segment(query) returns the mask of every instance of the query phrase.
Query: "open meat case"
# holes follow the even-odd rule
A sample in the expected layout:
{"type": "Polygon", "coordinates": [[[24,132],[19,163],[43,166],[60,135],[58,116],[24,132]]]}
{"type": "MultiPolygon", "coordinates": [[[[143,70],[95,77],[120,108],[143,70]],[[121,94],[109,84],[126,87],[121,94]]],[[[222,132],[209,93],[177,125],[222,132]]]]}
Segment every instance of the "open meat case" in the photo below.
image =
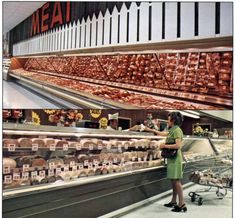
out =
{"type": "MultiPolygon", "coordinates": [[[[99,130],[79,128],[63,127],[35,126],[30,125],[5,123],[3,128],[3,217],[18,217],[22,215],[30,217],[40,217],[44,215],[53,217],[57,215],[73,217],[96,217],[156,195],[170,189],[170,182],[166,177],[166,168],[165,163],[160,154],[159,146],[165,138],[147,133],[99,130]],[[112,204],[107,203],[112,200],[112,204]]],[[[193,169],[193,163],[217,156],[208,138],[192,137],[185,137],[182,151],[185,159],[184,166],[184,176],[183,183],[188,182],[188,176],[193,169]]]]}
{"type": "Polygon", "coordinates": [[[82,108],[92,108],[157,109],[217,109],[232,108],[232,78],[233,58],[232,47],[229,39],[218,40],[214,39],[210,41],[198,40],[196,44],[192,41],[184,44],[174,42],[170,43],[143,46],[133,45],[132,48],[124,47],[109,49],[94,48],[94,52],[90,53],[85,50],[81,53],[69,51],[60,52],[53,54],[43,54],[31,56],[20,56],[11,59],[11,65],[9,73],[10,77],[19,83],[41,94],[49,93],[76,105],[82,108]]]}

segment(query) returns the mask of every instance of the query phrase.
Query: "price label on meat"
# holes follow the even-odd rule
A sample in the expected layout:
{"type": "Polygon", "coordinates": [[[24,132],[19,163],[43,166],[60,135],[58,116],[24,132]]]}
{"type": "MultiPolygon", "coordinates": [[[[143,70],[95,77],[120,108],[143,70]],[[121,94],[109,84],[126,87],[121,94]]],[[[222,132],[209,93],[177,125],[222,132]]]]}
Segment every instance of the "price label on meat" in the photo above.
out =
{"type": "Polygon", "coordinates": [[[23,172],[25,172],[29,171],[29,164],[24,164],[23,167],[23,172]]]}
{"type": "Polygon", "coordinates": [[[138,161],[141,162],[141,158],[139,156],[138,161]]]}
{"type": "Polygon", "coordinates": [[[15,151],[15,146],[16,148],[15,144],[9,144],[8,147],[8,151],[12,152],[15,151]]]}
{"type": "Polygon", "coordinates": [[[29,172],[23,172],[22,175],[22,180],[28,180],[29,178],[29,172]]]}
{"type": "Polygon", "coordinates": [[[3,169],[3,174],[9,174],[10,172],[10,166],[4,166],[3,169]]]}
{"type": "Polygon", "coordinates": [[[9,184],[12,183],[12,176],[10,175],[6,175],[4,178],[4,182],[5,184],[9,184]]]}
{"type": "Polygon", "coordinates": [[[121,152],[122,152],[122,145],[119,144],[118,147],[118,151],[121,152]]]}
{"type": "Polygon", "coordinates": [[[56,144],[51,144],[50,147],[50,151],[55,151],[56,146],[54,145],[56,144]]]}
{"type": "Polygon", "coordinates": [[[89,150],[93,150],[94,148],[93,144],[90,144],[89,146],[89,150]]]}
{"type": "Polygon", "coordinates": [[[103,148],[102,144],[98,144],[98,150],[102,150],[103,148]]]}
{"type": "Polygon", "coordinates": [[[125,144],[125,149],[127,150],[129,146],[127,145],[129,144],[125,144]]]}
{"type": "Polygon", "coordinates": [[[56,175],[62,174],[61,173],[61,168],[56,168],[56,175]]]}
{"type": "Polygon", "coordinates": [[[13,180],[16,181],[20,180],[20,173],[13,173],[13,180]]]}
{"type": "Polygon", "coordinates": [[[81,145],[79,144],[76,145],[76,150],[81,150],[81,145]]]}
{"type": "Polygon", "coordinates": [[[99,161],[96,159],[94,159],[93,162],[95,164],[99,164],[99,161]]]}
{"type": "Polygon", "coordinates": [[[72,166],[72,170],[73,172],[77,172],[77,166],[72,166]]]}
{"type": "Polygon", "coordinates": [[[113,165],[112,161],[109,161],[108,164],[109,166],[113,166],[113,165]]]}
{"type": "Polygon", "coordinates": [[[121,159],[122,164],[123,163],[124,163],[125,160],[123,156],[121,159]]]}
{"type": "Polygon", "coordinates": [[[83,164],[78,164],[79,169],[84,169],[84,168],[83,164]]]}
{"type": "Polygon", "coordinates": [[[64,172],[68,172],[69,171],[69,167],[70,166],[66,165],[64,167],[64,172]]]}
{"type": "Polygon", "coordinates": [[[91,163],[88,164],[88,169],[92,169],[93,168],[93,164],[91,163]]]}
{"type": "Polygon", "coordinates": [[[70,161],[70,165],[69,163],[70,167],[72,167],[76,165],[75,161],[70,161]]]}
{"type": "Polygon", "coordinates": [[[63,149],[64,151],[68,151],[68,144],[63,144],[63,149]]]}
{"type": "Polygon", "coordinates": [[[55,169],[56,167],[54,162],[50,162],[49,165],[49,169],[55,169]]]}
{"type": "Polygon", "coordinates": [[[88,160],[85,160],[84,162],[84,166],[88,166],[88,162],[89,164],[88,160]]]}
{"type": "Polygon", "coordinates": [[[115,163],[119,162],[118,161],[117,158],[114,158],[113,161],[115,163]]]}
{"type": "Polygon", "coordinates": [[[144,160],[145,161],[147,161],[147,157],[145,155],[144,160]]]}
{"type": "Polygon", "coordinates": [[[33,171],[32,173],[31,171],[31,177],[32,179],[36,179],[38,175],[37,171],[33,171]]]}
{"type": "Polygon", "coordinates": [[[53,169],[49,169],[48,172],[48,176],[51,177],[49,176],[54,176],[54,170],[53,169]]]}
{"type": "Polygon", "coordinates": [[[38,144],[32,144],[32,151],[38,151],[38,144]]]}
{"type": "Polygon", "coordinates": [[[109,142],[106,147],[109,151],[111,148],[111,144],[109,142]]]}
{"type": "Polygon", "coordinates": [[[39,175],[41,178],[45,178],[45,171],[39,171],[39,175]]]}
{"type": "Polygon", "coordinates": [[[95,169],[99,168],[99,164],[97,163],[94,164],[95,169]]]}

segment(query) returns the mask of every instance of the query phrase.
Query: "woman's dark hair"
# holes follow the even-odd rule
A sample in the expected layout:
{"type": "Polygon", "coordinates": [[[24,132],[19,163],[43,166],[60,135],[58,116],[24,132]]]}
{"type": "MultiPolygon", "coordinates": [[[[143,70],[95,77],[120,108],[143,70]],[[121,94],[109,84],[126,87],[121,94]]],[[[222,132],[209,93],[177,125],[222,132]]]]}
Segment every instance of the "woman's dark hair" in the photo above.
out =
{"type": "Polygon", "coordinates": [[[168,118],[169,116],[171,120],[172,121],[174,122],[174,126],[175,125],[181,126],[183,121],[183,115],[179,112],[172,112],[168,114],[168,118]]]}

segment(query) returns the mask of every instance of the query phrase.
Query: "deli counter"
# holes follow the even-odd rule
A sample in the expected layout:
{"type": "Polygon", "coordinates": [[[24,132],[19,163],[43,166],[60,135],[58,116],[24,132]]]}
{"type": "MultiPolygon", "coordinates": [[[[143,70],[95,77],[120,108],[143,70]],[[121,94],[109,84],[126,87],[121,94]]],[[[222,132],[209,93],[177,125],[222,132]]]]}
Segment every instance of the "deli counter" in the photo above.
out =
{"type": "MultiPolygon", "coordinates": [[[[56,216],[71,217],[97,217],[161,193],[170,189],[170,182],[166,177],[166,161],[161,158],[160,144],[164,142],[164,137],[157,136],[147,133],[124,131],[113,131],[68,127],[39,126],[31,125],[3,123],[3,217],[52,217],[56,216]]],[[[183,183],[187,183],[189,175],[200,163],[200,167],[208,168],[216,157],[232,155],[231,149],[232,139],[211,139],[200,137],[185,136],[182,149],[184,161],[184,174],[183,183]]]]}

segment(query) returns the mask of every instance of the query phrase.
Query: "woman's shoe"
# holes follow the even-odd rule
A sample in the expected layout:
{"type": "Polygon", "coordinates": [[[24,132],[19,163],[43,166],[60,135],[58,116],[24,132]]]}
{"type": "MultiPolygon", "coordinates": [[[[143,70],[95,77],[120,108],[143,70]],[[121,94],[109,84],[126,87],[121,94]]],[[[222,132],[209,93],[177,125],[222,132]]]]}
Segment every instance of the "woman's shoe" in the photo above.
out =
{"type": "Polygon", "coordinates": [[[187,210],[187,208],[185,204],[183,204],[180,208],[177,204],[174,208],[174,209],[171,210],[174,212],[182,212],[180,211],[186,212],[187,210]]]}
{"type": "Polygon", "coordinates": [[[168,202],[170,203],[164,204],[165,207],[171,207],[169,208],[173,207],[177,206],[177,205],[176,201],[175,203],[168,202]]]}

